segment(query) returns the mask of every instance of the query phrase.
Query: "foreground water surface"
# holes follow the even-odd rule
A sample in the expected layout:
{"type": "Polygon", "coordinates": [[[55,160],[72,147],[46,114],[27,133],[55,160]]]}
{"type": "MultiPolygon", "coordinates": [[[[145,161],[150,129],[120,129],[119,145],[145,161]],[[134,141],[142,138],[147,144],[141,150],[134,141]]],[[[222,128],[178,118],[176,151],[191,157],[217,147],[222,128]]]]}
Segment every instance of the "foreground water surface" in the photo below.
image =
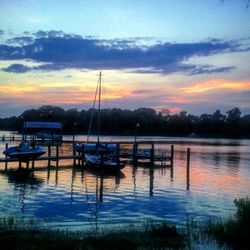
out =
{"type": "MultiPolygon", "coordinates": [[[[33,218],[44,221],[53,227],[76,229],[118,225],[122,225],[147,219],[157,220],[166,220],[181,225],[188,219],[192,218],[204,221],[209,219],[220,218],[225,218],[235,213],[234,199],[249,196],[250,184],[250,140],[210,139],[180,138],[148,137],[138,137],[139,140],[147,139],[160,141],[167,140],[168,144],[156,144],[156,152],[170,154],[170,144],[175,144],[174,168],[171,172],[171,168],[158,166],[151,168],[144,164],[133,165],[129,164],[118,174],[112,174],[101,175],[81,167],[72,167],[72,160],[60,161],[58,167],[47,167],[47,162],[36,162],[34,173],[27,178],[18,178],[13,171],[4,171],[4,163],[0,163],[0,209],[1,217],[12,216],[23,218],[33,218]],[[186,150],[190,146],[191,151],[190,180],[186,179],[186,150]]],[[[70,154],[72,145],[64,143],[60,149],[60,154],[70,154]]],[[[126,140],[134,140],[128,137],[103,137],[105,141],[126,140]]],[[[2,153],[6,142],[0,142],[0,157],[4,157],[2,153]]],[[[17,168],[16,162],[8,165],[8,170],[13,170],[17,168]]],[[[76,139],[82,139],[79,135],[76,139]]]]}

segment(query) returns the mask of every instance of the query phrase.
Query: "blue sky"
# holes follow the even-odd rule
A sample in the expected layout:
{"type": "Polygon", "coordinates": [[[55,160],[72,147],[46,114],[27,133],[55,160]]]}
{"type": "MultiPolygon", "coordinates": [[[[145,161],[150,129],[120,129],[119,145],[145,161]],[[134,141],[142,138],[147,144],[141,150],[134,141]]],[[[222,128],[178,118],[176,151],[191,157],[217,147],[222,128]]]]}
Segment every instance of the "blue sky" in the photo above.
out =
{"type": "Polygon", "coordinates": [[[250,113],[250,75],[249,71],[250,41],[250,10],[246,8],[247,1],[243,0],[213,1],[198,0],[156,1],[143,0],[137,1],[109,1],[39,1],[33,0],[19,1],[0,1],[0,117],[18,115],[25,109],[46,104],[58,105],[66,108],[90,108],[98,72],[103,69],[107,92],[106,103],[107,107],[117,107],[134,109],[142,106],[158,109],[167,108],[174,113],[185,109],[188,113],[200,114],[206,112],[214,112],[217,108],[225,112],[237,105],[245,113],[250,113]]]}
{"type": "Polygon", "coordinates": [[[15,33],[20,33],[24,31],[51,30],[61,30],[67,33],[72,33],[84,36],[90,36],[106,38],[151,37],[158,39],[167,39],[173,41],[195,41],[205,39],[209,37],[224,38],[232,39],[250,36],[249,10],[245,8],[245,0],[230,0],[221,5],[221,0],[193,0],[189,1],[181,0],[173,1],[159,0],[155,1],[149,0],[132,1],[128,0],[99,1],[95,0],[69,1],[64,0],[60,1],[36,1],[32,0],[28,1],[11,0],[11,1],[0,1],[1,15],[1,29],[5,30],[6,28],[15,33]]]}

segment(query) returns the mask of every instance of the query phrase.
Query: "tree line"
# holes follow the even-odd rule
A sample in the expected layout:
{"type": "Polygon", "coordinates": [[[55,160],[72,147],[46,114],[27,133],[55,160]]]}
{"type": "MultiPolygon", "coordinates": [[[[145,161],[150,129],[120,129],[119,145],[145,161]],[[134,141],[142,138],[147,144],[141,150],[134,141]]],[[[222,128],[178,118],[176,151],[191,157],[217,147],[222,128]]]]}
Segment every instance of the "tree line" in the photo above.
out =
{"type": "MultiPolygon", "coordinates": [[[[222,137],[250,137],[250,115],[241,116],[241,112],[239,108],[235,107],[224,114],[217,110],[211,114],[204,114],[197,116],[189,114],[185,111],[182,111],[178,114],[171,114],[168,109],[163,109],[159,112],[149,108],[139,108],[135,110],[124,110],[115,108],[111,109],[102,109],[100,113],[101,119],[101,134],[124,135],[134,135],[136,123],[137,129],[139,135],[151,135],[174,136],[195,136],[222,137]]],[[[63,131],[65,134],[80,133],[87,134],[92,113],[93,113],[92,135],[97,133],[97,117],[98,113],[96,109],[83,110],[79,111],[75,109],[64,110],[63,108],[55,106],[45,105],[37,109],[30,109],[25,111],[19,116],[15,116],[7,118],[0,118],[0,130],[9,130],[22,131],[23,121],[55,121],[63,123],[63,131]]]]}

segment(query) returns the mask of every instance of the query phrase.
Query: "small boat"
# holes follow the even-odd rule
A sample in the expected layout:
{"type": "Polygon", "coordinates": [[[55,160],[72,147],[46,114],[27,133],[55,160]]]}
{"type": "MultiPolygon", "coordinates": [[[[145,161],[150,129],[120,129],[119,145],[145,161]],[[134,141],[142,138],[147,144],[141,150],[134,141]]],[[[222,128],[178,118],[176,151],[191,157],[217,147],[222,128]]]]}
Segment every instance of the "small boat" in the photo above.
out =
{"type": "Polygon", "coordinates": [[[106,170],[104,171],[111,172],[118,171],[125,167],[125,164],[117,161],[113,156],[111,156],[103,154],[86,154],[85,152],[85,160],[89,167],[96,170],[106,170]]]}
{"type": "Polygon", "coordinates": [[[19,146],[15,146],[7,148],[3,153],[4,154],[8,157],[12,159],[27,160],[34,159],[46,153],[46,151],[41,147],[29,147],[31,146],[27,143],[22,142],[19,146]]]}
{"type": "Polygon", "coordinates": [[[96,149],[99,147],[103,150],[108,153],[115,153],[115,152],[117,148],[117,143],[107,142],[100,142],[98,147],[98,143],[93,142],[89,143],[90,142],[85,143],[78,143],[74,144],[74,150],[79,151],[77,152],[94,153],[98,150],[96,149]]]}

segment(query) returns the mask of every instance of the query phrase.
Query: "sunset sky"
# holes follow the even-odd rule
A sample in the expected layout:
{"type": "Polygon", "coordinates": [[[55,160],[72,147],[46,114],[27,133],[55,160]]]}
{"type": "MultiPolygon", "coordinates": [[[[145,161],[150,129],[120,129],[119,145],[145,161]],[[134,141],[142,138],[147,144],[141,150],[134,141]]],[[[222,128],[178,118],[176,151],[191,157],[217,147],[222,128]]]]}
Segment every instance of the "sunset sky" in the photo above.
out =
{"type": "Polygon", "coordinates": [[[75,108],[79,110],[91,108],[99,70],[103,71],[103,107],[110,108],[135,109],[141,107],[147,107],[156,109],[167,108],[173,113],[184,110],[192,114],[213,113],[217,108],[224,112],[238,106],[243,114],[250,114],[250,8],[246,8],[247,0],[228,0],[223,3],[219,0],[156,0],[108,0],[104,1],[94,0],[53,1],[49,0],[0,0],[0,118],[20,114],[26,109],[37,108],[43,105],[57,105],[66,109],[75,108]]]}

